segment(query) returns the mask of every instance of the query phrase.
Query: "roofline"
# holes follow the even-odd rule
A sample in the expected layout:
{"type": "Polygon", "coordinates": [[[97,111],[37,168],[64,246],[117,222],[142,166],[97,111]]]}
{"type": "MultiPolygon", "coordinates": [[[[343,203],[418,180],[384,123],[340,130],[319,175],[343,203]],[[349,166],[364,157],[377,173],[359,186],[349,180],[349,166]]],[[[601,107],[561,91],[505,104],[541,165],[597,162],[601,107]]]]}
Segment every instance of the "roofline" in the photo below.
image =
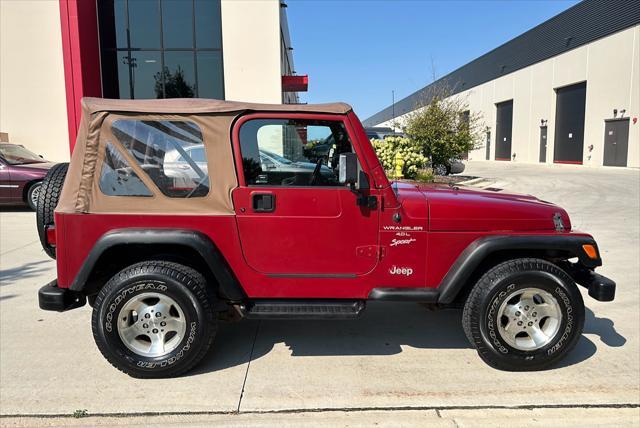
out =
{"type": "Polygon", "coordinates": [[[376,113],[363,121],[364,126],[373,126],[392,119],[412,111],[423,102],[427,103],[431,100],[430,92],[439,87],[448,87],[452,95],[462,92],[564,53],[640,24],[640,3],[636,0],[610,0],[603,2],[596,0],[585,0],[499,46],[395,103],[376,113]]]}
{"type": "Polygon", "coordinates": [[[348,114],[353,109],[350,105],[343,103],[307,104],[268,104],[211,99],[193,98],[147,99],[132,100],[128,99],[112,99],[85,97],[81,100],[83,111],[86,116],[102,111],[115,112],[173,114],[206,114],[241,113],[250,111],[271,112],[290,112],[311,113],[348,114]]]}

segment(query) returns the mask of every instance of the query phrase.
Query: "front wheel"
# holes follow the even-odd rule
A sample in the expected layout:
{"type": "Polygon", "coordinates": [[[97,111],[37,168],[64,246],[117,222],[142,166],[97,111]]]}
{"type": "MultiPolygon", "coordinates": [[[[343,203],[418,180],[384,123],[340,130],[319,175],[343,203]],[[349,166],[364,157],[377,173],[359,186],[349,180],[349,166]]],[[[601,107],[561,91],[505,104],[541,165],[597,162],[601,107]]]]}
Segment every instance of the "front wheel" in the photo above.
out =
{"type": "Polygon", "coordinates": [[[469,295],[463,311],[463,327],[469,340],[484,361],[494,368],[512,371],[541,370],[553,365],[565,356],[576,344],[582,332],[584,321],[584,304],[580,293],[572,279],[562,270],[553,264],[541,259],[517,259],[502,263],[489,270],[476,284],[469,295]]]}
{"type": "Polygon", "coordinates": [[[162,261],[148,261],[133,265],[116,274],[100,291],[95,301],[92,319],[93,336],[98,347],[106,359],[114,366],[128,375],[138,378],[160,378],[177,376],[191,369],[204,357],[212,342],[216,332],[216,322],[213,311],[213,303],[208,295],[204,277],[196,271],[180,264],[162,261]]]}

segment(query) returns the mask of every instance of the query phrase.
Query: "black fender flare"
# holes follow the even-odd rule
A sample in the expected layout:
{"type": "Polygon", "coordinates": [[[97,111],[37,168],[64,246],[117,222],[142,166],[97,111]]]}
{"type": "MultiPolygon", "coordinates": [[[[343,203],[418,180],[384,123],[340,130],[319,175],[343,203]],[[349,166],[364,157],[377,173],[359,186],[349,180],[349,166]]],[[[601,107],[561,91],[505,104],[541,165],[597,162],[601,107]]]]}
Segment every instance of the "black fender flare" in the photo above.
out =
{"type": "Polygon", "coordinates": [[[153,229],[125,228],[108,232],[98,239],[84,261],[70,288],[75,291],[82,291],[97,262],[106,251],[114,246],[132,244],[153,245],[164,244],[184,246],[195,250],[203,259],[218,283],[220,294],[231,301],[243,301],[247,298],[244,290],[226,262],[219,250],[208,236],[198,231],[183,229],[153,229]]]}
{"type": "Polygon", "coordinates": [[[569,253],[573,257],[578,257],[580,264],[590,269],[602,265],[599,249],[596,259],[590,259],[581,246],[587,244],[594,245],[597,250],[597,245],[593,237],[582,235],[559,234],[557,235],[508,235],[488,236],[475,240],[464,249],[449,269],[438,288],[438,303],[445,304],[450,304],[467,283],[472,274],[489,255],[498,251],[511,250],[540,250],[553,252],[557,251],[569,253]]]}

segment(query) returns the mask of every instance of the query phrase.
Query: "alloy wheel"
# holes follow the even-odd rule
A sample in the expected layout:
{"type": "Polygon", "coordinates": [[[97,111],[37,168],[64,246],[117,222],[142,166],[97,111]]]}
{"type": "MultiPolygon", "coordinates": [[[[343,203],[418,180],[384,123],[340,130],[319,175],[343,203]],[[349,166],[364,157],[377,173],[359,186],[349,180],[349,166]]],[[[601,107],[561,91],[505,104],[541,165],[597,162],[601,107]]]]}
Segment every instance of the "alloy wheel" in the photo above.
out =
{"type": "Polygon", "coordinates": [[[555,337],[559,330],[562,319],[562,311],[555,297],[550,293],[544,290],[536,288],[525,288],[511,293],[504,301],[498,310],[498,330],[502,338],[511,346],[522,351],[533,351],[548,345],[555,337]]]}

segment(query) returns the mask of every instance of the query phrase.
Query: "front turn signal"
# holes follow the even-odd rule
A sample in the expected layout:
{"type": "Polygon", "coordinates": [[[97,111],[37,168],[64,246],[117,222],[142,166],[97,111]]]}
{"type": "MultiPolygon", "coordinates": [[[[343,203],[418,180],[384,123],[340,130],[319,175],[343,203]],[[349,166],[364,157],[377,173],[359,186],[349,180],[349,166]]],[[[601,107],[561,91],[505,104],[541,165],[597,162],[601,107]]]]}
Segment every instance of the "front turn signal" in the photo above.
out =
{"type": "Polygon", "coordinates": [[[596,249],[595,245],[589,244],[584,244],[582,247],[584,251],[590,259],[597,259],[598,257],[597,249],[596,249]]]}

